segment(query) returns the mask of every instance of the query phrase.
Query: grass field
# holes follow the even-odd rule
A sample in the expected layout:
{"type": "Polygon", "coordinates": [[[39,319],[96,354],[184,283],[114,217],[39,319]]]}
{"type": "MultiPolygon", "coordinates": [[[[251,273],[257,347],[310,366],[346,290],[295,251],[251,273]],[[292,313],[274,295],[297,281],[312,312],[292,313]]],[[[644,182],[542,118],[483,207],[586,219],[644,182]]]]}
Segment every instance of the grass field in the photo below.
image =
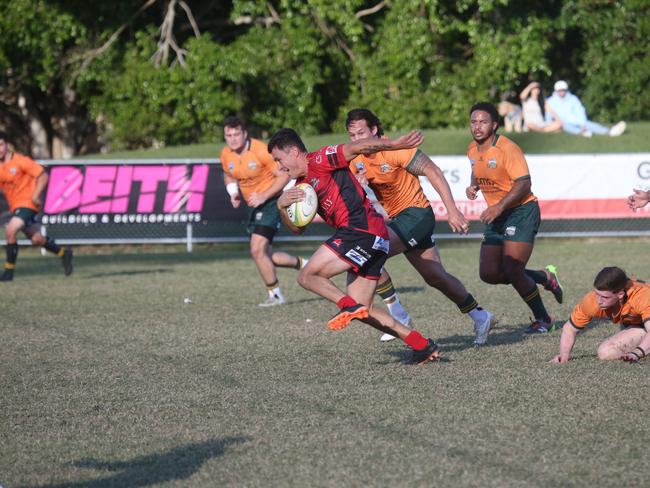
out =
{"type": "MultiPolygon", "coordinates": [[[[645,463],[650,426],[647,421],[649,361],[634,366],[623,362],[601,363],[594,357],[598,342],[617,330],[610,324],[598,324],[579,337],[571,363],[560,366],[547,363],[558,349],[559,333],[532,337],[522,334],[530,315],[511,288],[489,286],[477,280],[478,241],[443,241],[439,247],[448,269],[462,279],[481,303],[496,312],[500,321],[485,348],[472,348],[472,323],[438,293],[426,288],[402,256],[389,261],[389,269],[418,328],[442,344],[443,360],[437,364],[407,366],[408,350],[399,342],[380,344],[378,332],[358,322],[335,334],[324,327],[336,307],[299,288],[293,271],[280,270],[280,278],[290,303],[270,310],[256,307],[266,294],[245,249],[237,247],[201,247],[190,255],[176,248],[79,249],[74,276],[65,278],[56,259],[26,249],[21,252],[15,282],[2,284],[2,336],[4,351],[0,379],[1,440],[0,484],[6,487],[46,487],[237,486],[400,487],[459,486],[466,487],[645,486],[649,471],[645,463]]],[[[562,306],[543,293],[551,314],[563,322],[602,266],[616,264],[641,277],[650,277],[649,240],[539,240],[530,265],[557,264],[568,295],[562,306]]],[[[305,245],[291,249],[307,256],[315,246],[305,245]]]]}
{"type": "MultiPolygon", "coordinates": [[[[650,152],[650,122],[637,122],[628,124],[628,129],[622,137],[595,136],[590,139],[567,134],[517,133],[505,133],[518,143],[527,154],[553,154],[650,152]]],[[[134,151],[112,152],[106,155],[92,155],[87,158],[111,159],[128,158],[218,158],[224,144],[221,134],[215,134],[214,143],[171,147],[134,151]]],[[[421,148],[429,155],[464,155],[471,137],[468,129],[423,130],[425,138],[421,148]]],[[[325,145],[347,142],[349,137],[344,132],[337,134],[330,134],[304,137],[305,143],[309,150],[315,150],[325,145]]]]}

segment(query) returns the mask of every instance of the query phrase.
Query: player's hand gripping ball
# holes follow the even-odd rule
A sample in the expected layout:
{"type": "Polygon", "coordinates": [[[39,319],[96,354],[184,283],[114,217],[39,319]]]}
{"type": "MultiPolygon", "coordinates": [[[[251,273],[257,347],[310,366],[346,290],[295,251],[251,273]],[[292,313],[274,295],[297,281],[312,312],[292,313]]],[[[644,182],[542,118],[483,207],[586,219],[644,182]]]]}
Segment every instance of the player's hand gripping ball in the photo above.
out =
{"type": "Polygon", "coordinates": [[[301,189],[305,192],[305,196],[303,200],[291,204],[286,210],[289,217],[293,224],[299,227],[303,227],[309,224],[316,214],[318,206],[318,200],[317,195],[313,187],[307,183],[301,183],[295,186],[301,189]]]}

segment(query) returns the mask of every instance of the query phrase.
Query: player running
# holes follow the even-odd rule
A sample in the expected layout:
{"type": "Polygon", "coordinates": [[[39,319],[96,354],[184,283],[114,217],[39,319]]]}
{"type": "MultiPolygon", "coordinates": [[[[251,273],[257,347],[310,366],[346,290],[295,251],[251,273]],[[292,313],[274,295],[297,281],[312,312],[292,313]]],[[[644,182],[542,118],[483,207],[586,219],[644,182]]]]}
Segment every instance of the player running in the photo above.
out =
{"type": "MultiPolygon", "coordinates": [[[[368,184],[389,216],[388,230],[390,238],[390,257],[402,252],[428,285],[437,289],[458,306],[461,313],[469,315],[473,321],[475,334],[474,344],[481,345],[485,343],[491,326],[496,322],[494,315],[481,307],[459,279],[448,273],[442,264],[433,236],[436,220],[430,204],[421,187],[419,176],[425,176],[440,196],[448,212],[450,226],[454,232],[467,233],[468,222],[456,206],[451,191],[442,171],[430,158],[417,148],[394,151],[382,151],[371,154],[361,154],[351,162],[350,168],[362,182],[368,184]]],[[[352,141],[369,138],[382,138],[383,128],[377,116],[368,109],[358,108],[347,113],[346,127],[352,141]]],[[[382,274],[378,284],[380,288],[384,280],[389,278],[382,274]]]]}
{"type": "Polygon", "coordinates": [[[303,259],[284,252],[273,252],[272,241],[280,226],[280,217],[276,203],[279,195],[289,180],[288,176],[278,168],[277,164],[268,152],[263,142],[249,137],[243,121],[236,117],[228,117],[223,121],[224,138],[227,146],[222,150],[220,158],[224,173],[224,180],[233,208],[239,208],[243,196],[249,208],[247,230],[250,236],[250,253],[268,291],[268,298],[258,305],[262,307],[281,305],[286,303],[277,278],[275,266],[299,269],[306,263],[303,259]]]}
{"type": "MultiPolygon", "coordinates": [[[[360,320],[382,331],[398,337],[413,349],[412,360],[419,364],[439,358],[438,346],[431,340],[399,323],[385,311],[371,307],[381,269],[389,253],[388,232],[382,216],[374,209],[361,186],[349,169],[349,161],[360,154],[380,151],[414,148],[422,143],[422,134],[417,130],[395,140],[365,139],[344,144],[324,147],[317,151],[308,153],[299,135],[292,129],[280,129],[269,141],[268,150],[288,176],[297,179],[297,183],[308,182],[316,191],[319,199],[318,214],[330,225],[336,229],[335,234],[318,248],[298,276],[298,282],[305,288],[337,304],[339,311],[327,324],[331,330],[342,330],[354,319],[360,320]],[[347,285],[345,293],[335,285],[331,278],[347,271],[347,285]]],[[[303,229],[297,227],[287,218],[286,207],[304,198],[304,191],[298,188],[292,188],[284,192],[277,202],[283,222],[296,234],[301,233],[303,229]]]]}
{"type": "Polygon", "coordinates": [[[470,124],[473,141],[469,144],[467,154],[472,168],[471,183],[466,189],[466,195],[471,200],[477,199],[478,190],[482,192],[488,206],[480,216],[480,220],[486,224],[481,248],[479,273],[482,280],[490,284],[511,284],[533,313],[535,319],[528,329],[528,333],[546,333],[555,328],[540,295],[537,284],[552,292],[559,304],[563,302],[563,290],[558,280],[555,267],[550,265],[544,270],[527,270],[526,265],[532,253],[535,239],[540,223],[540,211],[536,198],[531,191],[531,180],[525,156],[519,146],[504,136],[497,134],[498,114],[493,104],[481,102],[474,105],[470,111],[470,124]]]}
{"type": "Polygon", "coordinates": [[[3,192],[12,215],[5,229],[6,249],[6,260],[3,273],[0,277],[1,282],[13,281],[18,253],[17,234],[22,231],[31,241],[33,245],[42,246],[48,251],[61,257],[65,276],[69,276],[73,271],[73,255],[72,250],[59,246],[53,239],[42,234],[37,216],[42,204],[42,195],[47,185],[49,177],[42,166],[27,156],[14,152],[9,143],[8,135],[4,132],[0,132],[0,188],[3,192]]]}
{"type": "Polygon", "coordinates": [[[593,284],[594,288],[575,307],[568,321],[564,324],[560,341],[560,353],[550,361],[554,363],[568,363],[577,335],[595,318],[609,318],[612,322],[621,326],[621,330],[601,343],[597,352],[598,358],[602,360],[612,360],[621,359],[635,363],[650,353],[650,285],[639,281],[629,279],[625,272],[617,267],[605,267],[597,274],[593,284]]]}

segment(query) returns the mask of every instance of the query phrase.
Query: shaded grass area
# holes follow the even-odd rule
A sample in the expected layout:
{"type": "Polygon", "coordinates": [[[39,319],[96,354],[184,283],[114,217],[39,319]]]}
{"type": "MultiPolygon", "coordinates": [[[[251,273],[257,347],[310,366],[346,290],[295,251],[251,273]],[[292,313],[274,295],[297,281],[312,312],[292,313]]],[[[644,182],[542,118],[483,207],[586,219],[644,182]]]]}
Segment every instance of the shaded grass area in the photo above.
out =
{"type": "MultiPolygon", "coordinates": [[[[418,328],[441,343],[444,361],[419,367],[404,364],[410,352],[398,342],[379,344],[379,333],[357,321],[341,332],[329,332],[324,325],[336,307],[299,288],[292,270],[279,270],[288,305],[271,309],[256,307],[266,294],[245,249],[236,246],[202,247],[192,254],[168,250],[135,254],[132,248],[117,248],[113,254],[78,252],[74,276],[64,279],[57,259],[22,250],[14,283],[2,284],[4,358],[1,370],[0,482],[4,487],[261,486],[638,486],[644,478],[645,439],[650,435],[644,407],[650,400],[647,385],[648,364],[600,363],[594,355],[599,342],[617,330],[611,323],[594,326],[578,339],[573,361],[563,367],[546,363],[558,350],[559,333],[533,337],[523,334],[529,313],[510,287],[489,286],[477,280],[478,241],[441,242],[441,253],[448,270],[463,280],[479,302],[497,313],[500,321],[485,348],[473,349],[471,322],[438,293],[426,287],[402,256],[389,260],[389,269],[418,328]]],[[[578,299],[589,290],[594,274],[605,265],[619,265],[640,277],[650,278],[650,262],[645,258],[650,240],[539,240],[531,261],[533,268],[555,263],[568,293],[562,306],[543,294],[550,313],[563,322],[578,299]]],[[[313,247],[291,248],[306,256],[313,247]]]]}
{"type": "MultiPolygon", "coordinates": [[[[625,153],[650,151],[650,122],[628,123],[628,129],[625,134],[619,137],[595,136],[591,139],[562,133],[558,134],[530,133],[504,133],[509,137],[516,141],[527,154],[625,153]]],[[[218,158],[224,145],[221,134],[215,134],[214,143],[208,144],[201,144],[132,151],[119,151],[104,155],[96,155],[84,156],[90,159],[149,158],[218,158]]],[[[453,129],[423,130],[425,138],[421,147],[428,155],[464,155],[471,138],[469,129],[453,129]]],[[[315,150],[325,145],[348,142],[348,135],[343,131],[339,133],[304,137],[304,141],[309,150],[315,150]]],[[[394,136],[404,132],[390,134],[394,136]]]]}

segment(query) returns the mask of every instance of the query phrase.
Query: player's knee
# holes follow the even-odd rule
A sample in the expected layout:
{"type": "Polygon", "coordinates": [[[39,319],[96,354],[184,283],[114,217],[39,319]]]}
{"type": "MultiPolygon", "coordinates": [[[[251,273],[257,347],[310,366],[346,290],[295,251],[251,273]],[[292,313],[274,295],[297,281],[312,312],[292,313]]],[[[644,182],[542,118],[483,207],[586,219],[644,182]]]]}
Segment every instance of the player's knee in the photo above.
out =
{"type": "Polygon", "coordinates": [[[304,268],[298,273],[297,280],[298,284],[302,287],[309,290],[311,289],[310,286],[311,281],[310,279],[311,275],[307,272],[305,272],[305,268],[304,268]]]}
{"type": "Polygon", "coordinates": [[[36,234],[38,235],[32,235],[30,239],[32,244],[36,246],[43,246],[46,244],[47,240],[44,236],[40,235],[36,234]]]}
{"type": "Polygon", "coordinates": [[[479,269],[479,276],[482,281],[488,284],[500,284],[501,280],[499,274],[495,273],[491,270],[479,269]]]}
{"type": "Polygon", "coordinates": [[[597,352],[598,360],[615,360],[620,358],[623,352],[614,344],[610,342],[604,342],[599,345],[597,352]]]}

